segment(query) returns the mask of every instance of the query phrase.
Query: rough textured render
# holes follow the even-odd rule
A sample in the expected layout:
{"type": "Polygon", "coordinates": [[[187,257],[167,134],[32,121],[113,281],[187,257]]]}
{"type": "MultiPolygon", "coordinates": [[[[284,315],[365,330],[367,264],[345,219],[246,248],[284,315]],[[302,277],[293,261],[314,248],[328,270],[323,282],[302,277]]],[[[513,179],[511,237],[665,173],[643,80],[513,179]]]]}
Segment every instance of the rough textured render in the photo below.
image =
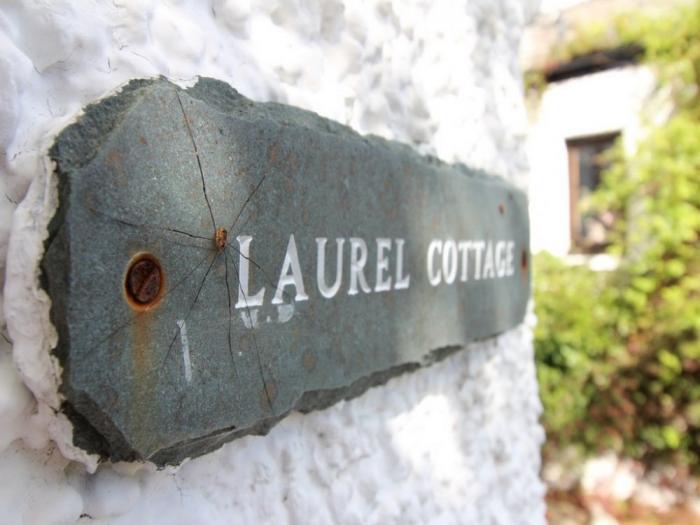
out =
{"type": "Polygon", "coordinates": [[[94,459],[69,446],[70,424],[52,412],[51,360],[46,358],[57,337],[48,320],[49,301],[38,289],[36,271],[48,218],[53,212],[47,151],[57,132],[76,117],[82,107],[134,78],[161,74],[182,85],[191,85],[196,75],[220,78],[254,100],[274,100],[306,108],[358,130],[409,143],[421,151],[497,174],[525,187],[527,170],[524,142],[526,123],[517,58],[518,43],[524,24],[533,15],[536,2],[514,0],[454,2],[258,2],[184,2],[51,3],[30,1],[0,8],[0,190],[0,263],[4,277],[0,347],[0,477],[0,503],[4,523],[397,523],[544,523],[543,488],[539,479],[539,448],[543,439],[531,341],[531,320],[500,338],[473,346],[427,369],[396,378],[354,400],[306,415],[293,414],[264,437],[246,437],[174,470],[157,471],[148,465],[96,465],[94,459]]]}

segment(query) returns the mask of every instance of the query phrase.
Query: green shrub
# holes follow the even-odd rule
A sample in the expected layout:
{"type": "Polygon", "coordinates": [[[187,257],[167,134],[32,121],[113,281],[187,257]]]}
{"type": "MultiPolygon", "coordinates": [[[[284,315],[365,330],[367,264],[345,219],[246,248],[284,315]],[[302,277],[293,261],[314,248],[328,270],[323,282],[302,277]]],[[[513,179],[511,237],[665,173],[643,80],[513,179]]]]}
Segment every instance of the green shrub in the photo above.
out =
{"type": "Polygon", "coordinates": [[[549,439],[561,443],[569,442],[578,435],[590,404],[591,393],[586,391],[589,380],[595,373],[597,355],[606,350],[609,337],[607,332],[600,329],[600,321],[595,314],[598,307],[596,289],[601,290],[598,276],[581,268],[566,267],[557,259],[546,254],[540,254],[535,258],[534,274],[536,310],[538,321],[535,334],[538,375],[545,412],[545,420],[549,439]]]}
{"type": "MultiPolygon", "coordinates": [[[[676,110],[666,123],[652,130],[629,159],[619,150],[595,197],[596,205],[615,214],[617,228],[609,251],[621,257],[619,267],[611,273],[596,273],[584,267],[570,267],[550,256],[540,254],[535,261],[535,296],[538,325],[535,335],[538,370],[550,448],[571,443],[586,451],[612,449],[642,460],[672,462],[700,473],[700,219],[700,1],[652,25],[643,19],[637,32],[646,50],[646,60],[658,67],[660,83],[672,95],[676,110]]],[[[628,33],[633,33],[634,17],[628,18],[628,33]]]]}

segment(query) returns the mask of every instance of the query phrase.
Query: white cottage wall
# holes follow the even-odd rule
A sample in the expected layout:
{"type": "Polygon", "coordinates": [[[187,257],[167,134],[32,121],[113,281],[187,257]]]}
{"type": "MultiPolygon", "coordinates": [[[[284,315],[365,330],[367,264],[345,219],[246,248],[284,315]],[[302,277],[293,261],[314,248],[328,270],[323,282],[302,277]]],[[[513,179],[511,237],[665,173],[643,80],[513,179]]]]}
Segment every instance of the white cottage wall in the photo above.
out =
{"type": "Polygon", "coordinates": [[[632,151],[645,129],[645,118],[662,118],[664,114],[661,98],[650,105],[656,82],[653,71],[645,66],[628,66],[573,78],[550,84],[545,89],[534,113],[532,126],[528,142],[531,170],[530,186],[531,244],[533,252],[545,250],[559,256],[565,256],[571,248],[568,154],[566,140],[620,131],[625,149],[632,151]]]}
{"type": "Polygon", "coordinates": [[[264,437],[245,437],[175,470],[157,471],[147,465],[100,465],[93,474],[91,461],[66,447],[68,430],[44,403],[53,387],[44,372],[46,350],[55,336],[46,318],[47,298],[37,290],[37,271],[46,216],[55,205],[40,192],[50,171],[45,154],[56,132],[74,119],[84,105],[110,92],[132,78],[162,75],[188,85],[196,75],[222,78],[251,99],[292,103],[349,125],[363,133],[374,133],[405,142],[449,161],[461,161],[527,186],[526,117],[516,51],[525,23],[535,12],[537,0],[302,2],[227,0],[132,1],[96,2],[30,0],[0,5],[0,271],[4,286],[0,314],[0,517],[2,524],[295,523],[544,523],[543,486],[539,478],[542,431],[531,338],[531,318],[522,326],[492,341],[476,344],[434,366],[394,379],[358,398],[306,416],[293,414],[264,437]],[[34,380],[25,385],[17,365],[34,380]]]}

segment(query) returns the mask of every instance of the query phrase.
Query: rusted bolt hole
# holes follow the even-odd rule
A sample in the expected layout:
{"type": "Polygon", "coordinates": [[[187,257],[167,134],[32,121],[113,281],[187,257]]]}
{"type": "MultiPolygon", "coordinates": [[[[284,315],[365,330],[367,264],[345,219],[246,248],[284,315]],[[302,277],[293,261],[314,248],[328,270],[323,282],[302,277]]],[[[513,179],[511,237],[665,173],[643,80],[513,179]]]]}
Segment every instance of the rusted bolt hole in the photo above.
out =
{"type": "Polygon", "coordinates": [[[156,258],[152,255],[147,253],[142,253],[133,258],[126,273],[125,286],[125,290],[127,298],[132,306],[139,309],[146,309],[156,304],[161,297],[164,286],[164,275],[160,264],[156,258]]]}
{"type": "Polygon", "coordinates": [[[499,213],[502,215],[504,215],[505,211],[505,207],[503,203],[500,203],[498,207],[499,213]]]}
{"type": "Polygon", "coordinates": [[[527,270],[528,266],[528,255],[526,250],[521,251],[521,260],[520,264],[523,271],[527,270]]]}

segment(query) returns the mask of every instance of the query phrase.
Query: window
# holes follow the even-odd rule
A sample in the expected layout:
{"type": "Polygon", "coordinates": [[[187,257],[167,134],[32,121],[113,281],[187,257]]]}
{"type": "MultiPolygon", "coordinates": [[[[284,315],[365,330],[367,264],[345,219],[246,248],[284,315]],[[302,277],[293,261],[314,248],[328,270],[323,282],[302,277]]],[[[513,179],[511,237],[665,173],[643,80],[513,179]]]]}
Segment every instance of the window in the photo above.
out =
{"type": "Polygon", "coordinates": [[[580,253],[599,253],[608,245],[609,233],[612,226],[612,214],[593,211],[591,203],[591,194],[600,185],[602,172],[609,166],[605,153],[609,151],[619,136],[619,132],[610,134],[579,138],[567,140],[567,146],[569,162],[570,202],[570,216],[572,251],[580,253]]]}

